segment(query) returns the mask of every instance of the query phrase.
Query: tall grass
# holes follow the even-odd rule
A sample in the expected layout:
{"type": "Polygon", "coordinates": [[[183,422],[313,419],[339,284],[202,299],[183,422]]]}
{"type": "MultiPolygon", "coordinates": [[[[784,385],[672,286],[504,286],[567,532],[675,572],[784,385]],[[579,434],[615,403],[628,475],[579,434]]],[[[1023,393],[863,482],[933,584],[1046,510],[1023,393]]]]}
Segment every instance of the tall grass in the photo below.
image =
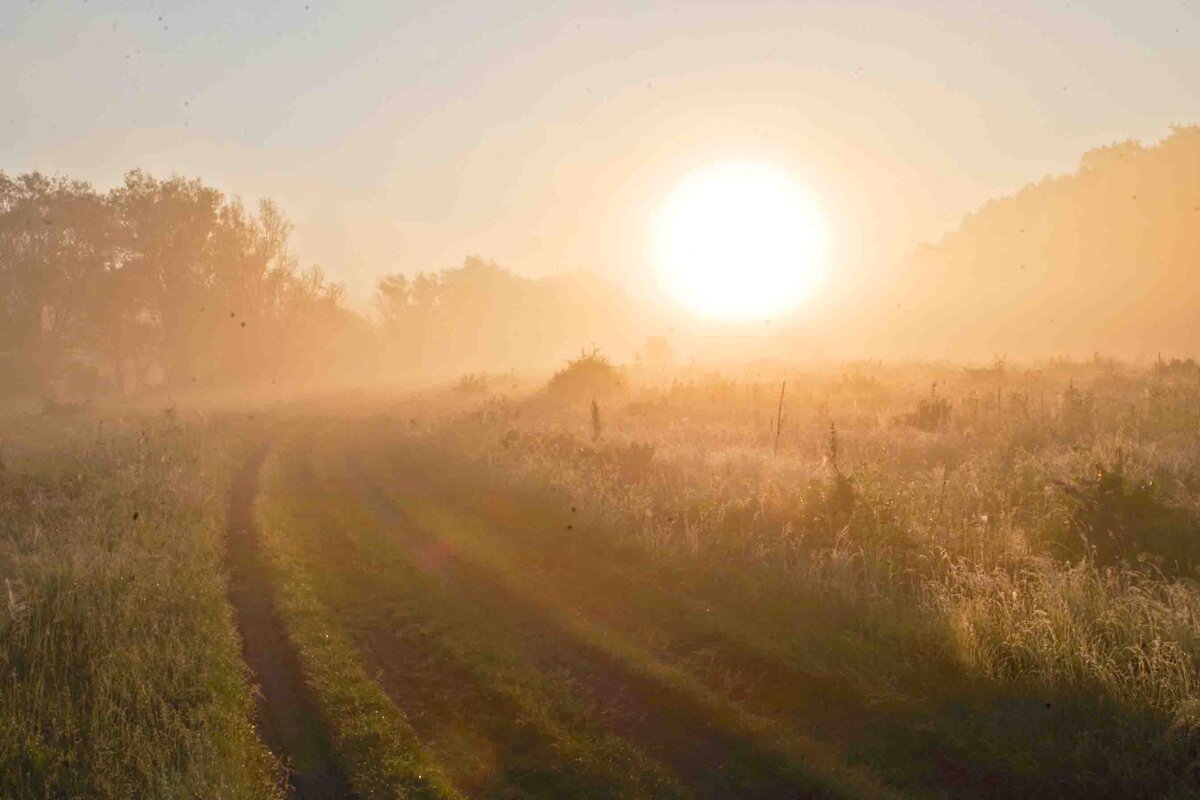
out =
{"type": "MultiPolygon", "coordinates": [[[[792,373],[741,381],[712,376],[637,386],[608,411],[604,443],[589,441],[577,407],[530,410],[517,401],[495,400],[424,433],[428,442],[473,464],[480,476],[516,492],[539,486],[564,495],[581,511],[576,529],[636,543],[650,556],[705,571],[728,570],[756,576],[756,591],[803,597],[830,610],[821,649],[833,652],[852,630],[858,642],[840,652],[838,669],[861,672],[867,682],[892,676],[932,692],[949,670],[963,686],[989,686],[1015,697],[1048,697],[1066,738],[1074,725],[1086,731],[1072,753],[1060,740],[1060,763],[1093,770],[1094,785],[1138,787],[1136,793],[1177,790],[1196,778],[1200,741],[1200,648],[1195,543],[1200,540],[1200,384],[1128,365],[1063,363],[1033,369],[963,370],[944,365],[858,367],[823,375],[792,373]],[[780,376],[787,379],[789,423],[781,432],[774,423],[780,376]],[[653,458],[639,470],[624,469],[621,453],[643,447],[653,458]]],[[[1019,769],[1015,753],[1006,768],[1019,769]]]]}
{"type": "Polygon", "coordinates": [[[102,421],[82,416],[69,419],[11,418],[4,421],[5,472],[0,476],[0,726],[0,797],[194,797],[267,798],[280,796],[278,766],[257,738],[252,722],[253,703],[225,593],[221,561],[228,468],[237,446],[235,427],[201,422],[185,427],[170,419],[147,417],[102,421]]]}

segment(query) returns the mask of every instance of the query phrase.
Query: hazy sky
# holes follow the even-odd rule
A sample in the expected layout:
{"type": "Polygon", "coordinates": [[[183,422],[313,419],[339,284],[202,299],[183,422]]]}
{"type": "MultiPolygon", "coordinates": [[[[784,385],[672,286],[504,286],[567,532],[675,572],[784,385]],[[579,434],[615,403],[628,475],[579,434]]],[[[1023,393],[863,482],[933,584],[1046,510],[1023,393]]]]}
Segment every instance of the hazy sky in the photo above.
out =
{"type": "Polygon", "coordinates": [[[726,155],[768,157],[788,166],[819,196],[834,227],[834,254],[843,292],[867,281],[912,243],[938,235],[976,205],[1047,173],[1071,170],[1083,149],[1125,138],[1158,140],[1172,123],[1200,123],[1200,2],[993,3],[988,11],[963,2],[858,3],[442,2],[116,2],[112,0],[0,0],[0,170],[66,172],[106,188],[132,167],[198,176],[231,193],[275,198],[296,224],[295,247],[306,262],[318,262],[363,298],[378,273],[447,267],[476,252],[533,276],[570,268],[592,269],[638,288],[648,273],[646,224],[660,198],[686,171],[726,155]]]}

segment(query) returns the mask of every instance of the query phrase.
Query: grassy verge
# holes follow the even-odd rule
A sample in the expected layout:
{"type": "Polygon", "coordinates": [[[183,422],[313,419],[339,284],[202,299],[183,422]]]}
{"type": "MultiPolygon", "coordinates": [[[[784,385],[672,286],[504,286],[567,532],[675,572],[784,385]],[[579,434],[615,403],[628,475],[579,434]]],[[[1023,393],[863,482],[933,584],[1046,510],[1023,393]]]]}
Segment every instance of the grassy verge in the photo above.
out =
{"type": "Polygon", "coordinates": [[[190,798],[194,797],[269,798],[281,796],[278,768],[252,727],[253,697],[240,656],[239,640],[226,602],[221,560],[229,469],[239,449],[236,424],[143,417],[109,421],[23,417],[4,421],[0,506],[0,797],[190,798]]]}
{"type": "Polygon", "coordinates": [[[288,635],[297,649],[302,670],[337,757],[354,790],[363,798],[451,798],[459,796],[442,775],[422,756],[420,745],[406,718],[365,671],[355,651],[313,589],[313,579],[296,550],[291,518],[284,505],[286,494],[281,490],[278,456],[270,456],[264,466],[256,515],[278,610],[288,635]]]}

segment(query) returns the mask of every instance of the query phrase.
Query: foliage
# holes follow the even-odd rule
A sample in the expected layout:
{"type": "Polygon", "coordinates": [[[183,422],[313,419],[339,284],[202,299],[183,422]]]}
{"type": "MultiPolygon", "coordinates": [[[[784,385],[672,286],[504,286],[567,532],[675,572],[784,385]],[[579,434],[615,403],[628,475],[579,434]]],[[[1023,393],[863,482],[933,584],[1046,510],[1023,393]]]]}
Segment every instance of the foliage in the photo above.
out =
{"type": "Polygon", "coordinates": [[[641,349],[638,354],[638,359],[644,366],[656,369],[668,368],[672,360],[672,354],[670,344],[667,338],[662,336],[651,336],[646,338],[641,349]]]}
{"type": "Polygon", "coordinates": [[[553,398],[574,401],[609,396],[620,391],[623,385],[623,380],[620,372],[605,355],[595,348],[589,351],[582,351],[578,357],[569,361],[552,376],[546,388],[547,394],[553,398]]]}
{"type": "Polygon", "coordinates": [[[1194,565],[1200,541],[1200,526],[1184,511],[1169,504],[1162,496],[1161,487],[1152,479],[1136,480],[1128,477],[1124,455],[1120,453],[1112,464],[1096,463],[1092,474],[1078,481],[1058,481],[1066,504],[1066,548],[1068,552],[1085,555],[1099,565],[1110,566],[1147,560],[1172,572],[1187,571],[1194,565]]]}
{"type": "Polygon", "coordinates": [[[1160,355],[1153,365],[1153,376],[1160,381],[1182,381],[1195,382],[1200,381],[1200,365],[1192,358],[1180,359],[1176,357],[1165,361],[1160,355]]]}
{"type": "Polygon", "coordinates": [[[106,393],[126,394],[162,385],[174,389],[254,383],[269,378],[302,379],[335,370],[355,332],[354,317],[341,306],[341,288],[328,283],[319,269],[300,270],[288,247],[290,225],[275,206],[266,200],[253,212],[200,181],[174,177],[163,181],[135,170],[115,189],[101,195],[86,183],[32,173],[11,178],[0,172],[0,373],[7,392],[39,392],[59,404],[78,402],[106,393]]]}
{"type": "Polygon", "coordinates": [[[929,396],[921,399],[915,411],[899,416],[898,421],[902,424],[908,425],[929,432],[936,432],[948,424],[951,414],[951,406],[948,400],[937,395],[937,386],[936,382],[931,385],[929,396]]]}
{"type": "Polygon", "coordinates": [[[458,267],[408,276],[399,274],[382,277],[376,288],[375,305],[379,326],[376,345],[389,370],[399,372],[462,370],[482,371],[515,365],[548,365],[559,361],[575,343],[589,341],[619,342],[630,338],[622,322],[628,311],[624,296],[610,284],[585,274],[572,273],[536,280],[526,278],[492,261],[471,255],[458,267]]]}
{"type": "Polygon", "coordinates": [[[240,452],[237,427],[226,420],[177,426],[170,420],[132,416],[123,423],[82,418],[5,420],[7,470],[0,477],[0,748],[0,797],[280,798],[278,766],[258,738],[253,723],[254,702],[226,599],[222,564],[224,505],[230,463],[240,452]]]}
{"type": "Polygon", "coordinates": [[[487,375],[470,373],[461,376],[455,387],[456,391],[466,394],[482,394],[487,392],[487,375]]]}
{"type": "Polygon", "coordinates": [[[826,489],[824,499],[826,514],[840,527],[848,522],[853,511],[857,497],[851,478],[844,474],[839,463],[839,445],[836,425],[831,422],[827,456],[833,475],[826,489]]]}
{"type": "Polygon", "coordinates": [[[1200,228],[1200,125],[1174,127],[1168,136],[1155,144],[1121,143],[1084,153],[1077,171],[1032,182],[1014,194],[992,200],[964,218],[959,228],[935,243],[914,252],[903,269],[910,294],[888,293],[898,310],[879,309],[881,335],[893,337],[902,326],[906,335],[944,356],[959,357],[1011,347],[1028,357],[1102,349],[1130,357],[1158,349],[1182,355],[1195,351],[1194,306],[1177,287],[1193,285],[1200,228]]]}

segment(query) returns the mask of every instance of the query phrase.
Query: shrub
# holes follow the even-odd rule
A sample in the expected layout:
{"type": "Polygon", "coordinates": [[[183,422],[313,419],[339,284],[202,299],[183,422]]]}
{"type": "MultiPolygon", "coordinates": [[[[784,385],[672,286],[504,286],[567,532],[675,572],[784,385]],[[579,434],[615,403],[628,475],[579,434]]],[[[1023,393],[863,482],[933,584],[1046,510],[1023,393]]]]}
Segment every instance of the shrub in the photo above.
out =
{"type": "Polygon", "coordinates": [[[949,401],[937,395],[937,386],[936,382],[931,385],[930,395],[920,401],[915,411],[902,415],[897,419],[901,423],[928,432],[935,432],[948,425],[951,414],[951,406],[949,401]]]}
{"type": "Polygon", "coordinates": [[[1081,480],[1057,482],[1064,495],[1066,507],[1066,528],[1059,540],[1072,555],[1085,555],[1102,567],[1124,562],[1147,561],[1170,571],[1190,568],[1194,562],[1197,538],[1200,534],[1195,522],[1186,512],[1169,504],[1162,496],[1159,486],[1152,480],[1134,480],[1127,475],[1123,456],[1119,454],[1114,464],[1097,463],[1093,474],[1081,480]]]}
{"type": "Polygon", "coordinates": [[[1094,393],[1090,391],[1083,391],[1077,388],[1072,380],[1062,396],[1061,401],[1060,417],[1065,428],[1070,432],[1081,433],[1090,431],[1093,427],[1096,405],[1096,399],[1094,393]]]}
{"type": "Polygon", "coordinates": [[[480,394],[487,391],[487,380],[484,374],[464,374],[459,380],[455,387],[456,391],[466,394],[480,394]]]}
{"type": "Polygon", "coordinates": [[[623,446],[619,446],[612,449],[612,457],[618,473],[622,479],[628,482],[636,482],[644,479],[648,476],[656,448],[652,444],[637,442],[631,442],[623,446]]]}
{"type": "Polygon", "coordinates": [[[587,399],[614,394],[622,388],[623,382],[619,371],[608,358],[594,347],[590,352],[582,351],[579,357],[568,361],[551,379],[547,387],[547,393],[555,397],[571,401],[587,399]]]}

